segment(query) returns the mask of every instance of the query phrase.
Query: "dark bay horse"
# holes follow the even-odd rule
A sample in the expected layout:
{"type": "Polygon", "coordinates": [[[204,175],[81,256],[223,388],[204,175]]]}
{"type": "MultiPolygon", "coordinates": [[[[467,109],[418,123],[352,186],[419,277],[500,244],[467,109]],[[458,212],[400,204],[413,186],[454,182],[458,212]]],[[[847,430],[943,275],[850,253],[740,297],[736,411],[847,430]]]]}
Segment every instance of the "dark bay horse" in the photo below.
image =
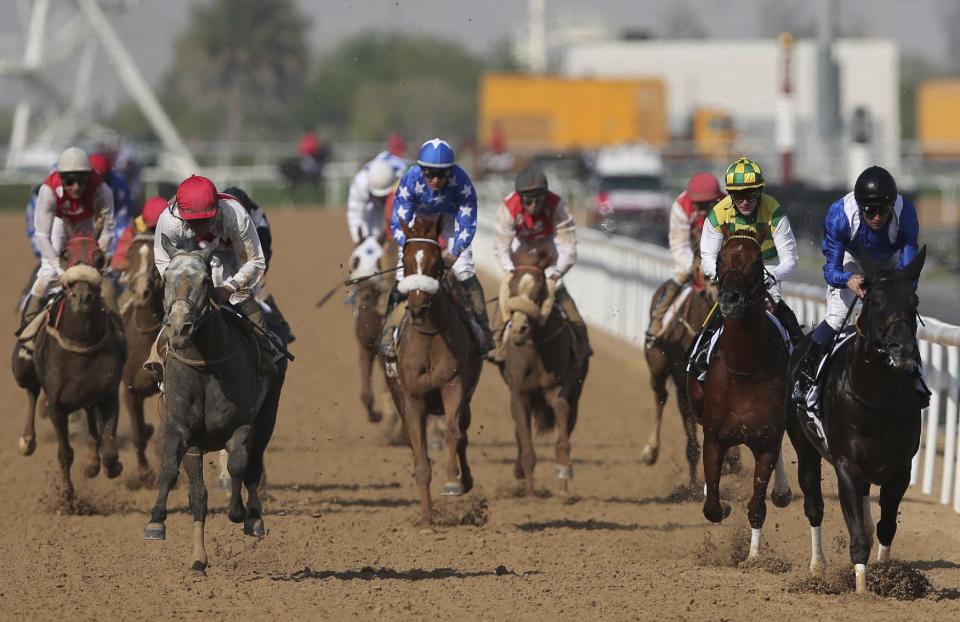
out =
{"type": "Polygon", "coordinates": [[[584,355],[586,349],[575,347],[576,334],[555,305],[557,281],[546,277],[544,270],[555,262],[552,254],[543,252],[531,245],[523,243],[511,254],[515,270],[503,280],[500,291],[500,310],[504,325],[509,324],[504,339],[504,360],[500,366],[501,374],[511,391],[511,412],[515,423],[518,448],[518,457],[514,469],[515,478],[524,480],[527,497],[535,494],[533,474],[536,461],[530,422],[535,418],[539,432],[547,432],[556,427],[558,431],[556,446],[556,473],[563,485],[563,492],[567,494],[569,481],[574,476],[570,456],[570,438],[577,419],[579,400],[589,365],[589,357],[584,355]]]}
{"type": "MultiPolygon", "coordinates": [[[[654,427],[640,456],[645,464],[652,465],[657,462],[660,450],[660,439],[663,410],[668,398],[667,383],[672,378],[677,395],[677,401],[687,439],[686,455],[688,463],[690,486],[695,485],[697,466],[700,456],[700,449],[697,437],[697,420],[688,400],[686,376],[684,370],[686,354],[716,300],[716,288],[705,279],[697,255],[695,261],[691,283],[686,293],[681,292],[682,300],[675,301],[674,313],[664,332],[656,341],[645,345],[644,354],[650,373],[656,406],[654,427]]],[[[651,315],[666,283],[653,294],[650,311],[651,315]]]]}
{"type": "Polygon", "coordinates": [[[850,558],[855,567],[857,593],[866,593],[866,566],[872,545],[874,529],[869,497],[871,485],[879,486],[880,519],[875,526],[879,545],[877,561],[887,561],[896,531],[899,505],[909,485],[912,459],[920,447],[922,400],[915,387],[918,350],[916,335],[918,299],[913,289],[923,267],[926,251],[925,246],[905,269],[895,269],[877,266],[868,257],[861,261],[865,273],[867,294],[856,327],[856,336],[842,345],[823,373],[820,413],[828,447],[825,451],[803,424],[804,418],[792,404],[787,412],[787,430],[798,455],[799,482],[805,496],[804,509],[811,526],[812,553],[810,567],[811,573],[822,573],[826,567],[819,534],[823,516],[823,500],[821,488],[821,457],[834,466],[838,482],[840,504],[849,535],[850,558]]]}
{"type": "Polygon", "coordinates": [[[724,321],[716,353],[710,361],[703,387],[693,376],[687,381],[690,399],[703,427],[703,458],[706,498],[703,508],[704,517],[713,522],[720,522],[730,514],[730,506],[719,498],[719,484],[724,456],[729,448],[743,443],[750,449],[755,459],[752,497],[748,505],[748,516],[752,531],[749,558],[759,556],[762,528],[766,514],[766,492],[771,475],[776,467],[777,475],[772,499],[779,508],[790,503],[790,493],[782,463],[781,447],[785,423],[784,405],[788,357],[787,346],[766,315],[767,298],[760,244],[755,236],[739,232],[727,240],[719,253],[717,267],[719,307],[724,321]]]}
{"type": "Polygon", "coordinates": [[[118,393],[120,374],[127,354],[119,321],[105,306],[101,291],[103,280],[99,271],[105,265],[105,258],[94,237],[78,235],[68,239],[61,263],[67,268],[59,279],[63,291],[44,314],[45,320],[37,333],[32,361],[18,355],[19,346],[14,347],[13,370],[18,383],[29,391],[31,408],[21,442],[21,451],[29,456],[35,446],[34,409],[37,392],[41,388],[46,396],[48,417],[54,425],[59,445],[58,455],[63,481],[62,498],[69,506],[75,502],[75,493],[70,474],[74,454],[69,442],[68,415],[81,408],[86,411],[90,439],[85,471],[86,477],[96,477],[102,467],[109,478],[116,478],[122,471],[115,439],[119,406],[118,393]]]}
{"type": "MultiPolygon", "coordinates": [[[[259,376],[258,357],[270,353],[260,353],[253,336],[213,305],[211,298],[215,292],[208,262],[216,249],[213,244],[201,251],[181,251],[165,235],[160,241],[171,257],[164,279],[164,307],[167,319],[169,341],[163,375],[166,414],[163,429],[163,463],[158,476],[158,496],[144,535],[149,540],[164,540],[167,497],[177,478],[181,461],[189,479],[189,500],[194,522],[192,570],[203,573],[208,563],[203,536],[207,509],[207,492],[203,479],[203,454],[226,449],[229,454],[227,467],[231,478],[231,495],[227,516],[232,522],[244,524],[244,534],[255,536],[265,535],[259,489],[263,466],[263,456],[273,431],[286,368],[286,359],[277,363],[279,375],[274,377],[259,376]],[[241,497],[241,484],[248,492],[246,508],[241,497]]],[[[282,330],[279,339],[286,340],[282,330]]]]}
{"type": "Polygon", "coordinates": [[[444,413],[447,460],[442,495],[460,496],[470,491],[474,483],[467,459],[467,433],[471,418],[470,403],[482,369],[482,353],[470,327],[467,312],[456,300],[449,281],[452,274],[445,271],[439,240],[443,219],[418,217],[411,228],[401,223],[406,238],[403,250],[404,277],[398,285],[399,291],[407,297],[405,318],[401,325],[397,354],[398,378],[388,378],[388,385],[407,429],[414,456],[416,481],[419,488],[421,504],[421,526],[432,525],[432,509],[430,489],[432,467],[427,453],[426,423],[429,414],[444,413]]]}
{"type": "MultiPolygon", "coordinates": [[[[359,353],[361,388],[361,400],[367,413],[368,422],[379,423],[383,417],[382,412],[376,408],[372,384],[372,374],[375,361],[383,372],[383,359],[377,355],[385,307],[384,276],[367,279],[354,286],[352,293],[355,324],[355,332],[359,346],[359,353]]],[[[367,237],[358,244],[351,255],[349,262],[349,275],[351,279],[369,276],[380,272],[385,254],[384,249],[375,237],[367,237]]],[[[385,256],[394,257],[396,253],[389,254],[385,256]]]]}
{"type": "Polygon", "coordinates": [[[144,417],[144,399],[160,392],[154,375],[142,367],[147,359],[152,345],[161,329],[164,315],[163,300],[163,282],[155,266],[153,249],[154,235],[142,234],[135,237],[128,248],[128,266],[120,279],[127,285],[121,309],[128,354],[121,376],[121,395],[131,422],[132,438],[136,451],[141,481],[152,482],[154,476],[146,456],[146,445],[153,433],[153,426],[146,424],[144,417]]]}

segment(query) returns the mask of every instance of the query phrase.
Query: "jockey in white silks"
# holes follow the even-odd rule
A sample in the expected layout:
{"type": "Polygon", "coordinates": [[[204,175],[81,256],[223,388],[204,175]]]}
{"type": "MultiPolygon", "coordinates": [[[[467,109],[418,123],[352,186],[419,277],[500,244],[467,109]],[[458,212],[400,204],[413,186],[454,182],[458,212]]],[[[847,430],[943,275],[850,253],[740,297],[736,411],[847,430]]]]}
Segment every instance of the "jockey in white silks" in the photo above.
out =
{"type": "Polygon", "coordinates": [[[348,194],[346,218],[348,229],[354,244],[358,244],[368,237],[378,238],[381,242],[386,224],[385,213],[387,199],[408,166],[407,161],[384,150],[364,165],[351,182],[348,194]]]}

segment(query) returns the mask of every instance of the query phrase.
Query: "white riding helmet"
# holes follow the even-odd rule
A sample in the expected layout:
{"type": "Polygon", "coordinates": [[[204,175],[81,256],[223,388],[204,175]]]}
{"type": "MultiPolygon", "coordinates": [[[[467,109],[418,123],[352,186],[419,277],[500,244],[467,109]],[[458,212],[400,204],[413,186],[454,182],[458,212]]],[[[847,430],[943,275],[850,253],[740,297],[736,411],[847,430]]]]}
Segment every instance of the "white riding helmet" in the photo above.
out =
{"type": "Polygon", "coordinates": [[[59,173],[76,172],[89,172],[92,170],[88,155],[83,149],[74,146],[66,149],[59,156],[57,162],[57,169],[59,173]]]}
{"type": "Polygon", "coordinates": [[[375,197],[384,197],[390,194],[399,178],[398,172],[387,161],[378,159],[372,162],[368,170],[369,188],[370,194],[375,197]]]}

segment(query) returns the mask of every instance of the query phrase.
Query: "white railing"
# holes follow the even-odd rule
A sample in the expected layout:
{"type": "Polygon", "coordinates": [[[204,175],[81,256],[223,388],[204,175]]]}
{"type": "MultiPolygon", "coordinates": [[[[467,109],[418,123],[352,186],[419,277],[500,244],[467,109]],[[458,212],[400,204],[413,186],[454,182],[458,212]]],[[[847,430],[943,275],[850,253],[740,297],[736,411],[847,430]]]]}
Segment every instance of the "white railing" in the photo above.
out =
{"type": "MultiPolygon", "coordinates": [[[[667,249],[637,241],[581,228],[578,232],[578,258],[576,266],[564,277],[564,281],[585,320],[596,330],[601,330],[638,347],[642,344],[649,317],[650,302],[655,289],[672,274],[673,263],[667,249]]],[[[960,395],[960,327],[924,317],[925,325],[917,332],[927,383],[933,394],[928,408],[923,411],[921,447],[913,462],[911,485],[919,483],[924,494],[932,494],[939,473],[941,504],[951,504],[960,513],[960,461],[957,454],[960,395]]],[[[502,274],[492,251],[492,231],[495,209],[504,194],[502,185],[478,185],[481,207],[478,230],[473,246],[478,267],[493,274],[502,274]]],[[[784,283],[784,298],[795,312],[801,324],[812,327],[821,321],[825,313],[825,288],[802,284],[784,283]]]]}

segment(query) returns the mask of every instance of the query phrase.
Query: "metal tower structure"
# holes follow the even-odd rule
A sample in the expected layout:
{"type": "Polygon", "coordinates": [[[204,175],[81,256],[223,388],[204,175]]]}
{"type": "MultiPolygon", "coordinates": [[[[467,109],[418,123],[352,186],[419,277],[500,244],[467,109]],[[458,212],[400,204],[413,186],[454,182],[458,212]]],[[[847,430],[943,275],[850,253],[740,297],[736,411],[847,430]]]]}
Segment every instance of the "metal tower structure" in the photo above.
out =
{"type": "Polygon", "coordinates": [[[159,166],[181,177],[196,171],[196,162],[109,21],[104,9],[130,8],[139,0],[18,0],[24,34],[22,55],[17,59],[0,58],[0,78],[18,78],[25,89],[15,109],[5,165],[8,170],[23,166],[24,153],[32,144],[58,149],[81,137],[110,136],[114,133],[97,123],[95,114],[97,106],[93,85],[98,52],[102,50],[127,93],[134,101],[163,145],[159,166]],[[63,73],[63,64],[76,62],[70,94],[63,94],[59,87],[63,80],[54,77],[63,73]],[[48,19],[54,4],[58,10],[74,10],[72,19],[58,23],[55,30],[48,19]]]}

